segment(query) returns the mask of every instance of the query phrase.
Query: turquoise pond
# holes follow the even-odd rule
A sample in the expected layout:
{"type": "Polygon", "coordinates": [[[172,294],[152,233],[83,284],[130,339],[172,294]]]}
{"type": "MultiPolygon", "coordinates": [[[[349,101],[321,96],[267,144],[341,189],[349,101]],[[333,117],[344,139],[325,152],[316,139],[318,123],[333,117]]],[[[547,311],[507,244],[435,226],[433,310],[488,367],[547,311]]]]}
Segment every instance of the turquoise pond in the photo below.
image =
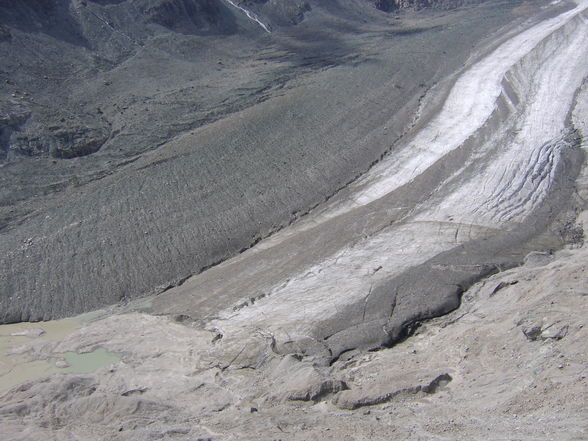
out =
{"type": "Polygon", "coordinates": [[[94,351],[87,353],[83,353],[79,354],[74,352],[68,352],[62,355],[69,367],[63,369],[64,372],[75,373],[79,374],[86,373],[91,373],[97,369],[120,361],[120,356],[116,354],[109,352],[102,348],[99,348],[94,351]]]}

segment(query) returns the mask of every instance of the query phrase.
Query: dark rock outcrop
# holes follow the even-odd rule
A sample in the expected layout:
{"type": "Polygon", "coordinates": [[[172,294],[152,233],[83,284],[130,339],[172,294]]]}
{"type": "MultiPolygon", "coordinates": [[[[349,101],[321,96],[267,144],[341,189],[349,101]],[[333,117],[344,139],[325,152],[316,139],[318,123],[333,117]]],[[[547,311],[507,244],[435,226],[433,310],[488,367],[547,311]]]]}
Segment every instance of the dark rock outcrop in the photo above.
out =
{"type": "Polygon", "coordinates": [[[232,32],[236,31],[234,21],[230,13],[222,1],[214,0],[144,0],[137,3],[136,7],[143,12],[147,20],[161,25],[178,32],[184,32],[188,33],[197,32],[232,32]]]}

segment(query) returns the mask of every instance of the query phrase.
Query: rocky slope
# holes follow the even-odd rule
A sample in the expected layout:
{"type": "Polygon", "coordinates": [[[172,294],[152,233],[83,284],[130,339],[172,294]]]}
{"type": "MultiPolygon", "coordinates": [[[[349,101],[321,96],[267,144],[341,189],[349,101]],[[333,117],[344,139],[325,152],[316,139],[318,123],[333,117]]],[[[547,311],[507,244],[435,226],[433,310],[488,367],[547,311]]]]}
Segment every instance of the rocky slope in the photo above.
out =
{"type": "Polygon", "coordinates": [[[0,320],[6,322],[61,317],[164,290],[191,275],[232,256],[294,220],[358,177],[394,145],[410,126],[424,92],[466,60],[472,44],[518,16],[511,12],[510,2],[488,4],[480,9],[463,9],[447,15],[396,17],[377,10],[364,1],[298,4],[306,19],[291,27],[285,18],[294,3],[268,2],[258,4],[260,16],[274,27],[271,34],[231,2],[194,0],[124,1],[60,1],[32,3],[0,2],[2,31],[0,80],[3,164],[0,168],[0,320]]]}

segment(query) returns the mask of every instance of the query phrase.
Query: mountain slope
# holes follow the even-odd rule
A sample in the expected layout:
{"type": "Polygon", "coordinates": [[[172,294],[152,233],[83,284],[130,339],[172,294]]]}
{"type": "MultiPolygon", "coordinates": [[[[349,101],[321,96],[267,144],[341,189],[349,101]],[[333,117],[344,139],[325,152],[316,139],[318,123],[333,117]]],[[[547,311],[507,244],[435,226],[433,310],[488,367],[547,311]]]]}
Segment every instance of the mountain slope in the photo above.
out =
{"type": "Polygon", "coordinates": [[[483,10],[463,10],[445,16],[408,16],[402,21],[363,2],[313,4],[298,26],[277,25],[271,34],[230,4],[198,1],[70,2],[59,0],[31,13],[29,5],[3,2],[2,25],[8,36],[0,43],[1,71],[3,164],[0,170],[0,205],[2,268],[0,295],[2,321],[38,320],[64,316],[163,290],[244,249],[308,211],[367,170],[406,131],[425,90],[465,60],[473,42],[515,17],[501,4],[490,4],[483,10]],[[469,42],[460,37],[464,31],[472,35],[469,42]]]}

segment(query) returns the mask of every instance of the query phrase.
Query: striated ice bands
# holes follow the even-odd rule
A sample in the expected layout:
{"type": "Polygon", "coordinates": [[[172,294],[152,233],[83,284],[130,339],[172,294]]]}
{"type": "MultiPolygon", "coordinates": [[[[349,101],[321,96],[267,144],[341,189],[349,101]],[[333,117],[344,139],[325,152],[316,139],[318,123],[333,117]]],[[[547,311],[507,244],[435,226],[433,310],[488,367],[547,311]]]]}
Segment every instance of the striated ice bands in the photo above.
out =
{"type": "MultiPolygon", "coordinates": [[[[356,184],[361,188],[354,199],[356,205],[365,205],[383,196],[411,180],[445,154],[461,145],[486,123],[497,106],[497,102],[503,91],[503,81],[508,72],[524,57],[536,48],[542,41],[582,12],[588,7],[588,2],[583,0],[574,9],[539,24],[521,33],[500,46],[488,56],[473,66],[458,79],[438,116],[425,128],[401,151],[395,153],[378,165],[356,184]]],[[[584,22],[584,29],[579,29],[579,33],[573,40],[574,47],[567,52],[567,58],[558,53],[558,59],[578,64],[585,63],[586,57],[580,55],[586,52],[585,36],[586,31],[584,22]]],[[[547,66],[543,69],[549,76],[551,71],[547,66]]],[[[569,66],[568,71],[575,70],[569,66]]]]}
{"type": "Polygon", "coordinates": [[[490,237],[495,231],[507,229],[527,216],[548,197],[563,150],[568,147],[566,120],[577,90],[588,73],[588,26],[584,14],[588,1],[578,7],[515,36],[468,70],[457,81],[440,113],[398,153],[391,154],[356,184],[360,188],[351,202],[346,201],[319,217],[318,224],[311,221],[279,233],[250,255],[260,253],[301,232],[333,221],[335,216],[353,212],[409,182],[449,152],[462,145],[477,132],[481,139],[469,146],[472,152],[464,164],[455,164],[456,169],[426,200],[411,209],[401,222],[391,220],[389,226],[358,241],[350,241],[335,254],[299,272],[266,292],[264,298],[246,308],[224,311],[210,326],[223,333],[237,335],[246,329],[265,329],[282,339],[312,335],[317,323],[341,316],[346,308],[355,308],[351,325],[358,326],[365,318],[357,304],[367,303],[372,290],[380,281],[395,277],[443,252],[481,237],[490,237]]]}

